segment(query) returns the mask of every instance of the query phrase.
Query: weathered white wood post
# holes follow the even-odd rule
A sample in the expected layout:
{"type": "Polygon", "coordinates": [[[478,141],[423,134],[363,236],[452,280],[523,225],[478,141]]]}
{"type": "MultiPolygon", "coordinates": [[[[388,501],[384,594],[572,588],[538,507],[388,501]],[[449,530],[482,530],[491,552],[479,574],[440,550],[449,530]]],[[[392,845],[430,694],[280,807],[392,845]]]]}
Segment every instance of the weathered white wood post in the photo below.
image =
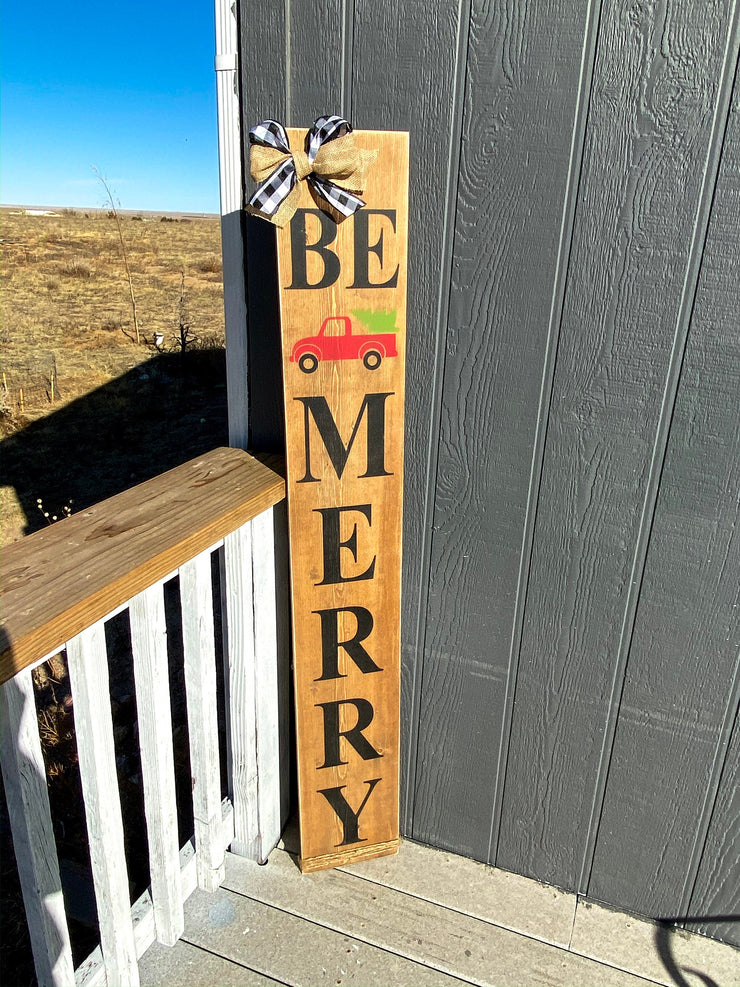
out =
{"type": "Polygon", "coordinates": [[[39,985],[65,985],[74,984],[74,971],[47,790],[45,769],[39,736],[30,667],[22,671],[0,688],[0,727],[2,734],[2,771],[16,857],[39,985]]]}
{"type": "MultiPolygon", "coordinates": [[[[275,538],[272,510],[249,526],[249,533],[237,532],[225,539],[223,572],[225,631],[227,654],[227,697],[229,721],[229,783],[234,807],[235,839],[232,850],[263,861],[278,841],[281,829],[281,798],[279,680],[275,595],[275,538]],[[269,586],[262,581],[269,574],[269,586]]],[[[242,161],[238,71],[237,7],[229,0],[216,0],[216,59],[224,300],[227,361],[227,394],[230,445],[247,449],[249,438],[248,353],[245,257],[242,227],[242,161]]]]}
{"type": "Polygon", "coordinates": [[[70,681],[74,698],[75,722],[82,788],[87,811],[86,816],[102,949],[109,983],[127,987],[138,987],[139,978],[125,857],[123,825],[118,786],[110,782],[117,777],[111,711],[107,698],[110,693],[103,621],[99,621],[68,642],[67,649],[70,681]]]}

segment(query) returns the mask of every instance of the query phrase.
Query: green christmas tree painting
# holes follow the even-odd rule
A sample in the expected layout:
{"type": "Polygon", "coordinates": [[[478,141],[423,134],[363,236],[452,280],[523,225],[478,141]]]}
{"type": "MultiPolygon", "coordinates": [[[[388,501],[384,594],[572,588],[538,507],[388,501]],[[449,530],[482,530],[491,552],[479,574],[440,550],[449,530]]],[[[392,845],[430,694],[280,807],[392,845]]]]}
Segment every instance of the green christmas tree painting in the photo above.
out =
{"type": "Polygon", "coordinates": [[[396,319],[396,309],[388,310],[383,309],[375,311],[363,309],[353,310],[352,314],[372,332],[378,334],[399,332],[399,328],[395,325],[396,319]]]}

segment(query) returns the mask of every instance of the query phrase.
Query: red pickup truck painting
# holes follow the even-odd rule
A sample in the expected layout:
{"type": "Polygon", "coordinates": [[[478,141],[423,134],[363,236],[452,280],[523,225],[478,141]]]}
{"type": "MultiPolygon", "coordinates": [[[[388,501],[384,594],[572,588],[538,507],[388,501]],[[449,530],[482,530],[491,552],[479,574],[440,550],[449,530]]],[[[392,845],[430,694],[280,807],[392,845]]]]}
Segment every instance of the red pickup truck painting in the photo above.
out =
{"type": "Polygon", "coordinates": [[[371,333],[353,334],[350,317],[345,316],[331,316],[324,320],[317,335],[302,338],[294,345],[290,358],[290,362],[297,362],[303,372],[309,374],[316,370],[320,360],[331,361],[360,359],[368,370],[376,370],[384,358],[397,356],[396,333],[371,333]]]}

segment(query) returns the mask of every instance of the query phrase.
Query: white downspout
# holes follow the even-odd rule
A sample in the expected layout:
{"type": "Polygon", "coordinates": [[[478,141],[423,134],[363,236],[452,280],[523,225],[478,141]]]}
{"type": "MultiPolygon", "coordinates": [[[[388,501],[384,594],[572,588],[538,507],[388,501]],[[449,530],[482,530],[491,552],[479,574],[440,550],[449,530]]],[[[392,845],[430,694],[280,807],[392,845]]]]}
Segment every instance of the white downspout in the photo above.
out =
{"type": "Polygon", "coordinates": [[[247,449],[249,433],[247,315],[243,237],[241,223],[242,170],[238,59],[237,0],[215,0],[216,70],[223,278],[226,347],[229,445],[247,449]]]}

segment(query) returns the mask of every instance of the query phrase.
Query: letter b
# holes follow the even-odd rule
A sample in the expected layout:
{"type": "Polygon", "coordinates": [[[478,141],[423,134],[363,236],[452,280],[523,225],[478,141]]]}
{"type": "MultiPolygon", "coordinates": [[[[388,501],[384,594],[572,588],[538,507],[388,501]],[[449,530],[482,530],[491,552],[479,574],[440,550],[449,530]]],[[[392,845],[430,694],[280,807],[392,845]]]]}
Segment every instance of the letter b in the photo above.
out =
{"type": "Polygon", "coordinates": [[[340,271],[340,260],[336,253],[328,249],[329,244],[333,243],[337,234],[337,228],[333,220],[319,209],[297,209],[290,223],[290,233],[292,278],[291,289],[321,289],[331,285],[337,281],[340,271]],[[309,283],[307,276],[307,255],[309,251],[316,253],[321,259],[323,266],[323,274],[317,283],[309,283]],[[306,222],[306,214],[316,215],[321,225],[319,239],[310,245],[307,241],[306,222]]]}

